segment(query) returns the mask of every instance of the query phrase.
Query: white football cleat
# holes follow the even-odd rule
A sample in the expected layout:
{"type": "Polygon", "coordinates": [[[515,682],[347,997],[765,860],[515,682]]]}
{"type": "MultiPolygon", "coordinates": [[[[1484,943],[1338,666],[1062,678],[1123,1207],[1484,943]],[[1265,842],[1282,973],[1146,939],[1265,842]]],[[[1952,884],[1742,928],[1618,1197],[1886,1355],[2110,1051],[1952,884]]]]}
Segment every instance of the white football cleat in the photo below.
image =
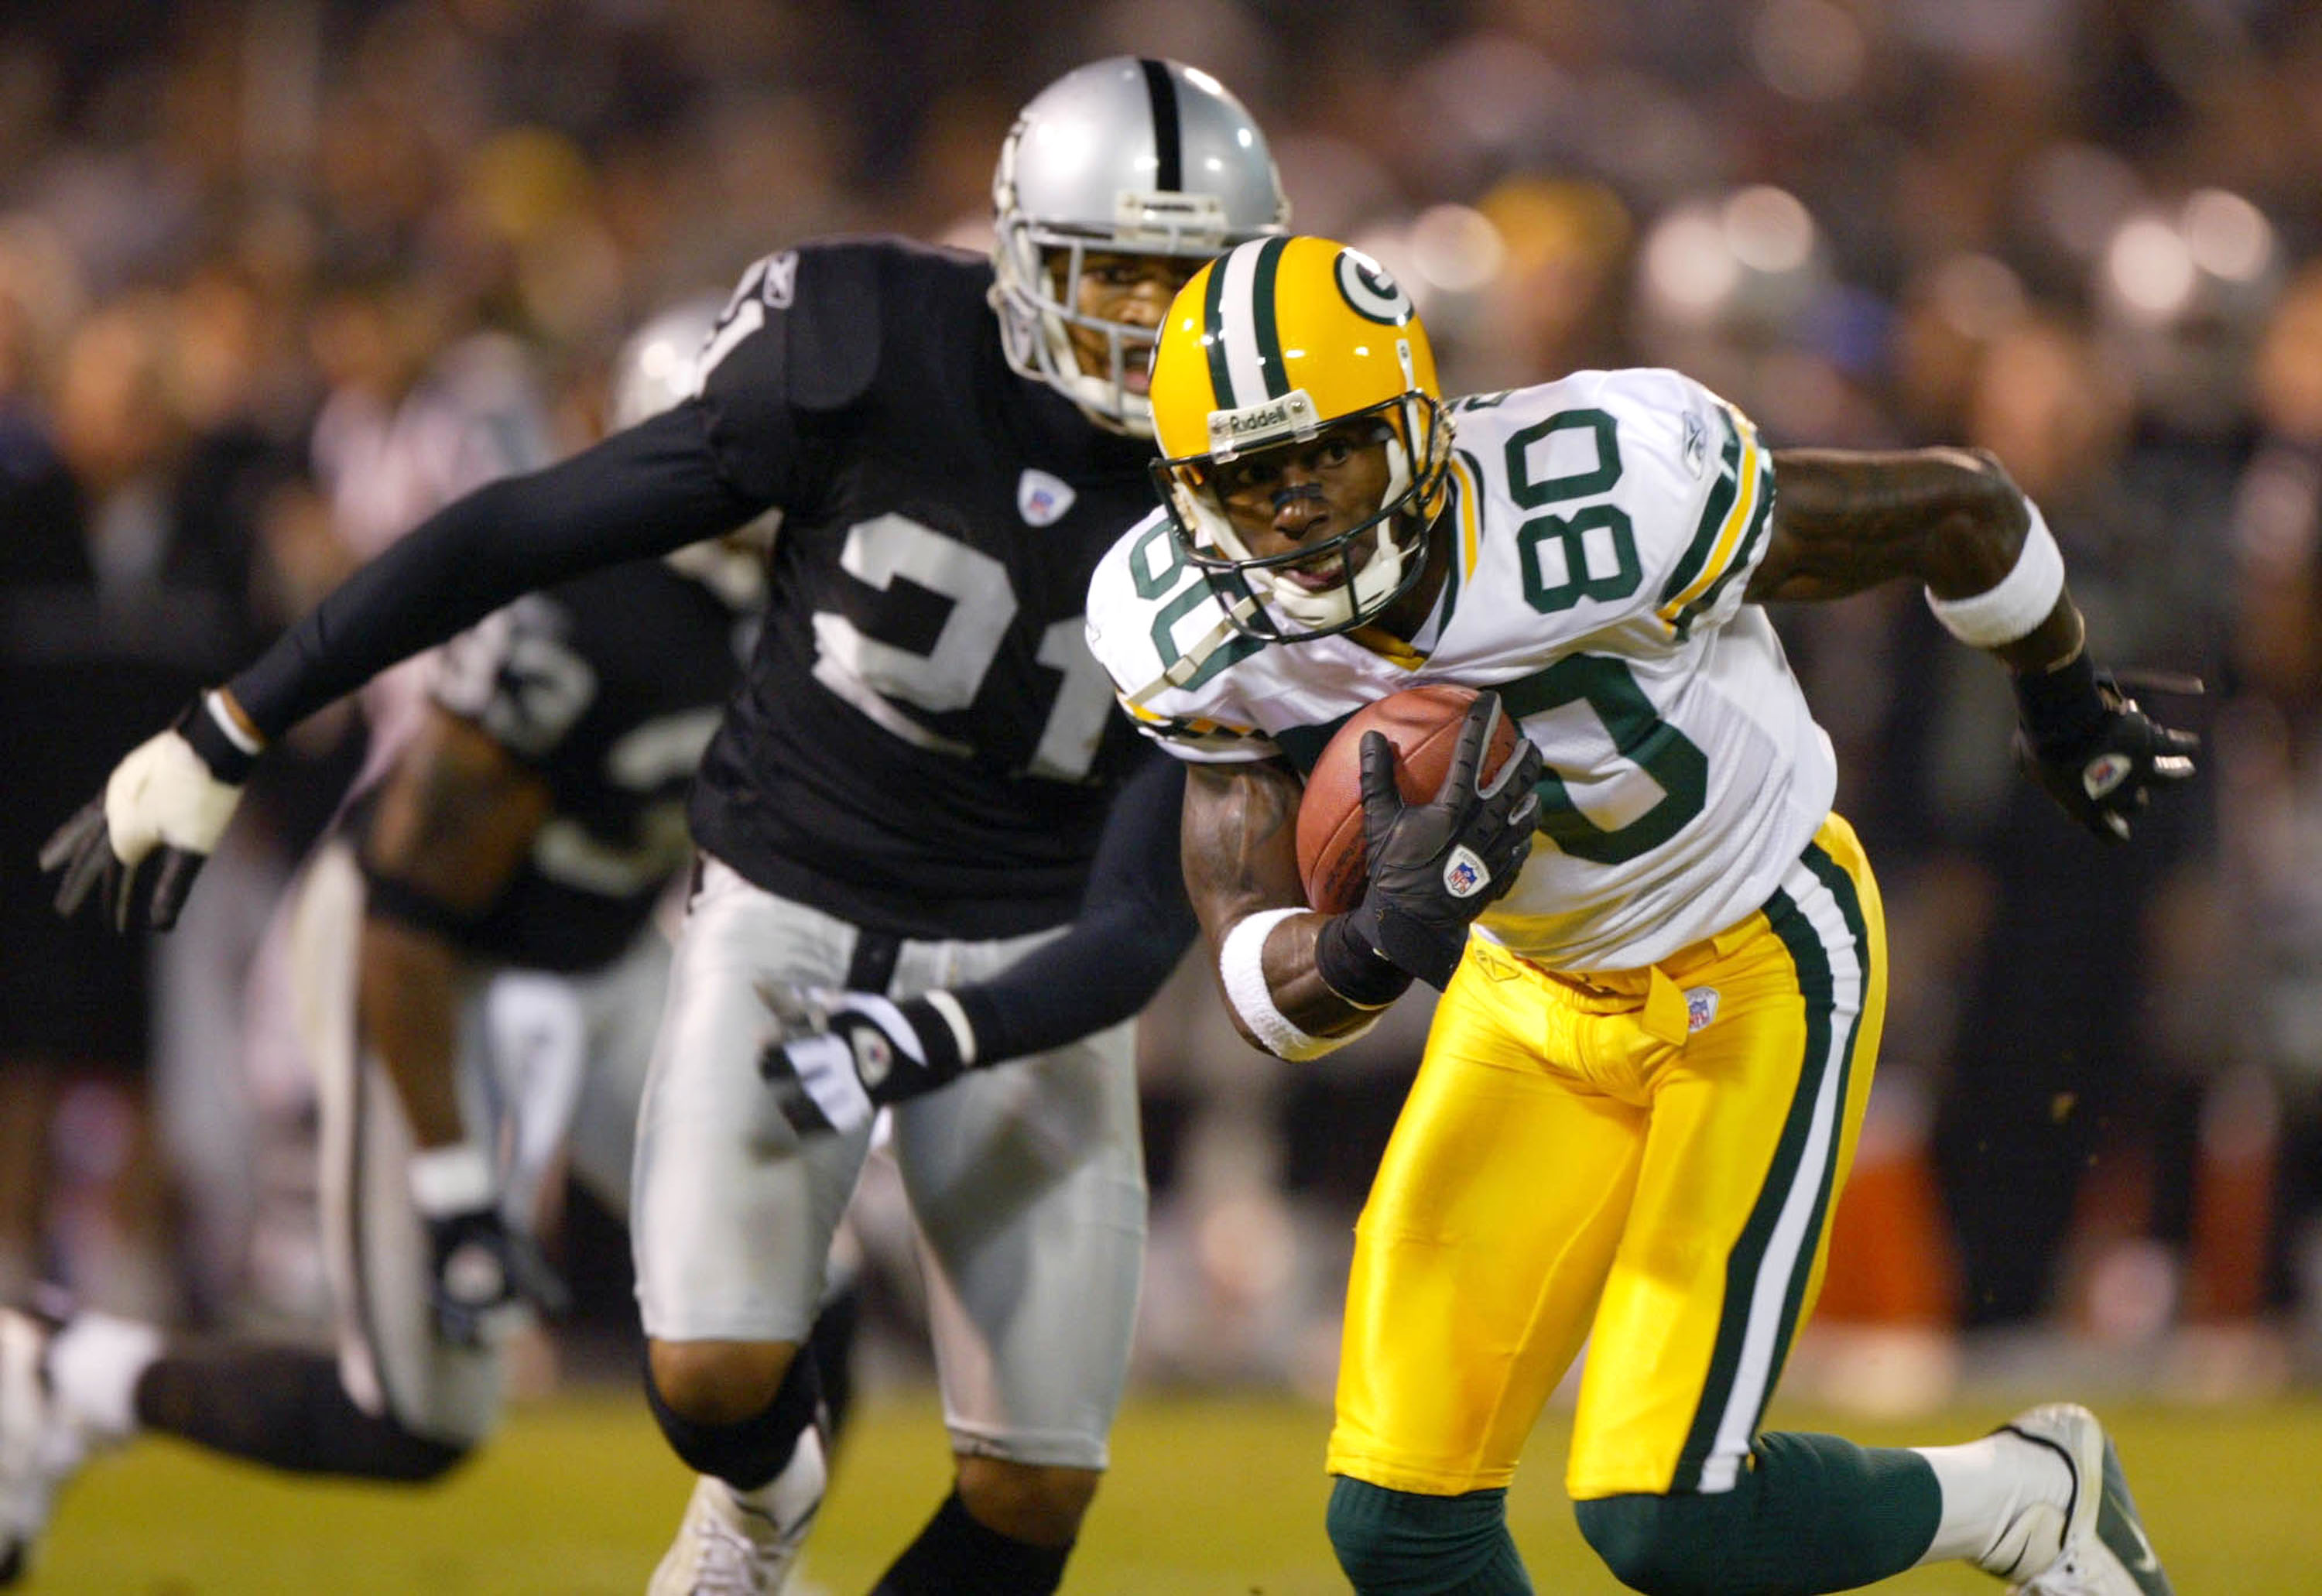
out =
{"type": "Polygon", "coordinates": [[[2145,1533],[2114,1446],[2093,1414],[2076,1404],[2050,1404],[2030,1409],[2004,1426],[2001,1432],[2054,1450],[2071,1466],[2075,1487],[2068,1513],[2035,1505],[2017,1516],[2027,1532],[2020,1537],[2013,1524],[2000,1544],[2013,1555],[2008,1567],[1987,1567],[2016,1581],[2009,1589],[2022,1596],[2173,1596],[2173,1591],[2145,1533]],[[2053,1530],[2038,1517],[2043,1513],[2056,1521],[2053,1530]]]}
{"type": "Polygon", "coordinates": [[[801,1434],[791,1460],[771,1483],[745,1493],[711,1476],[699,1478],[676,1537],[653,1575],[646,1596],[774,1596],[783,1589],[822,1499],[827,1473],[820,1429],[811,1426],[801,1434]]]}
{"type": "Polygon", "coordinates": [[[87,1452],[84,1437],[53,1395],[45,1362],[52,1331],[44,1320],[14,1309],[0,1309],[0,1586],[14,1585],[29,1570],[33,1545],[46,1526],[57,1491],[78,1468],[87,1452]]]}

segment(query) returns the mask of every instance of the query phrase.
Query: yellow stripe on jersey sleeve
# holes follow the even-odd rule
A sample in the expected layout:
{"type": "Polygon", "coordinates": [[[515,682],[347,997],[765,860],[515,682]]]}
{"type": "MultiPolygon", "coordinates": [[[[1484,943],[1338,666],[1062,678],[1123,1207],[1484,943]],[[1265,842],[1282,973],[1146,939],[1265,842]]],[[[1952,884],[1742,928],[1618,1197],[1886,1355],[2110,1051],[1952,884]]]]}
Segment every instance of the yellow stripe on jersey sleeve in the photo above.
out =
{"type": "Polygon", "coordinates": [[[1739,439],[1738,490],[1717,531],[1709,555],[1683,588],[1673,595],[1665,594],[1655,613],[1675,630],[1687,609],[1718,586],[1750,543],[1745,537],[1758,515],[1769,476],[1754,424],[1729,405],[1723,409],[1739,439]]]}
{"type": "Polygon", "coordinates": [[[1270,738],[1256,728],[1243,727],[1197,716],[1171,716],[1156,713],[1116,695],[1143,734],[1204,762],[1273,757],[1279,752],[1270,738]]]}
{"type": "Polygon", "coordinates": [[[1417,670],[1425,665],[1428,656],[1379,625],[1357,626],[1346,634],[1348,638],[1405,670],[1417,670]]]}
{"type": "Polygon", "coordinates": [[[1197,716],[1174,717],[1160,714],[1132,701],[1125,696],[1117,695],[1123,707],[1133,719],[1145,725],[1186,732],[1197,736],[1220,734],[1252,738],[1260,734],[1257,728],[1240,726],[1197,716]]]}
{"type": "Polygon", "coordinates": [[[1458,574],[1462,581],[1471,579],[1477,566],[1480,532],[1478,506],[1482,499],[1481,490],[1466,458],[1455,451],[1449,467],[1459,487],[1456,496],[1459,529],[1458,553],[1458,574]]]}

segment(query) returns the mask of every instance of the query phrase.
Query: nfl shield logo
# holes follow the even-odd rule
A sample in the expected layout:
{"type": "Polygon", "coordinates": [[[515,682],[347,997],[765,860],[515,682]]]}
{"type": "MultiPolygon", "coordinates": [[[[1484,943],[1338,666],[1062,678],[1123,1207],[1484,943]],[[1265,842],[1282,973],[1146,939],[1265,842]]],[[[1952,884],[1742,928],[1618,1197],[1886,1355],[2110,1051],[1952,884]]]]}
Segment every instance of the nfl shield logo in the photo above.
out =
{"type": "Polygon", "coordinates": [[[1489,874],[1479,857],[1462,844],[1455,849],[1444,866],[1443,880],[1446,888],[1454,898],[1463,898],[1472,897],[1489,882],[1489,874]]]}
{"type": "Polygon", "coordinates": [[[1068,512],[1075,498],[1074,489],[1054,475],[1036,469],[1027,469],[1019,479],[1018,499],[1019,513],[1025,523],[1035,527],[1051,525],[1068,512]]]}
{"type": "Polygon", "coordinates": [[[1715,988],[1704,986],[1687,990],[1684,994],[1687,1004],[1688,1034],[1699,1032],[1714,1019],[1719,1002],[1719,993],[1715,988]]]}
{"type": "Polygon", "coordinates": [[[893,1062],[893,1051],[889,1042],[873,1028],[866,1026],[857,1032],[852,1041],[856,1071],[864,1085],[868,1089],[875,1090],[888,1077],[893,1062]]]}
{"type": "Polygon", "coordinates": [[[2133,765],[2126,755],[2117,752],[2107,752],[2089,762],[2082,773],[2082,784],[2090,799],[2101,798],[2117,787],[2130,773],[2133,765]]]}

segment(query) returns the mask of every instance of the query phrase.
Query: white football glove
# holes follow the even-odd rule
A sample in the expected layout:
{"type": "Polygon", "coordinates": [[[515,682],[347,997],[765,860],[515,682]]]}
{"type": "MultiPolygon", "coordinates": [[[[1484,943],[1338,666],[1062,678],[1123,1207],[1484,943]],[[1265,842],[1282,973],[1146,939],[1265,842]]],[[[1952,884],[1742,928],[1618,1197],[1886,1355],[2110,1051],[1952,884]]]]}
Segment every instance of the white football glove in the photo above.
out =
{"type": "Polygon", "coordinates": [[[956,999],[937,990],[899,1003],[872,993],[772,984],[760,991],[780,1026],[760,1055],[760,1072],[774,1090],[784,1117],[800,1134],[851,1134],[867,1126],[879,1107],[935,1090],[955,1079],[974,1062],[973,1034],[956,999]]]}
{"type": "Polygon", "coordinates": [[[116,765],[104,791],[50,837],[38,856],[42,871],[62,871],[54,903],[59,914],[70,917],[98,889],[115,929],[125,932],[134,923],[162,931],[173,926],[197,872],[231,820],[257,751],[230,722],[225,706],[214,692],[195,699],[172,727],[137,747],[116,765]]]}

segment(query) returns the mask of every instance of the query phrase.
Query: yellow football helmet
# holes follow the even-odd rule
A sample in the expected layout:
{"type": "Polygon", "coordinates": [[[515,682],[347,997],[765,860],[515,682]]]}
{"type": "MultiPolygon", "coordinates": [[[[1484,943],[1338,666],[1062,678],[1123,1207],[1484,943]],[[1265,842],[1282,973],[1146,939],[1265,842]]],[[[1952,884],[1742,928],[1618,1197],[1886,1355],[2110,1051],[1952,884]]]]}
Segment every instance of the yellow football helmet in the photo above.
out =
{"type": "Polygon", "coordinates": [[[1176,295],[1165,321],[1154,360],[1149,398],[1162,457],[1153,468],[1186,559],[1228,588],[1226,613],[1239,631],[1266,642],[1295,642],[1343,632],[1372,621],[1422,578],[1433,523],[1444,506],[1452,434],[1427,335],[1408,295],[1381,266],[1360,251],[1317,236],[1286,236],[1248,242],[1207,265],[1176,295]],[[1343,534],[1284,553],[1257,558],[1235,531],[1217,490],[1214,466],[1260,450],[1311,441],[1328,426],[1376,415],[1385,432],[1390,480],[1376,511],[1343,534]],[[1326,588],[1274,579],[1274,572],[1294,565],[1307,571],[1335,555],[1344,579],[1326,588]]]}

